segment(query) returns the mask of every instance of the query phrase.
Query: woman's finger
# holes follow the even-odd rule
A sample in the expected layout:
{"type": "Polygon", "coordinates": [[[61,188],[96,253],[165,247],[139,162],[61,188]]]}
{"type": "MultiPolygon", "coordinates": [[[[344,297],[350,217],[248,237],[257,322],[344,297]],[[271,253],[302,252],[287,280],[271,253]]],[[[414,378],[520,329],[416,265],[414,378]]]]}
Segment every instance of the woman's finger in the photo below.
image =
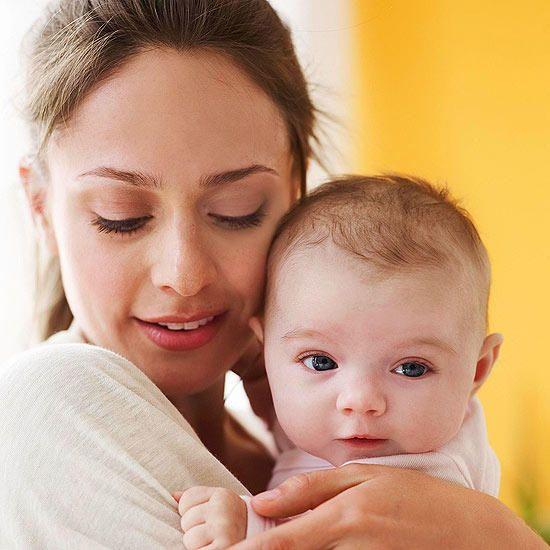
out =
{"type": "Polygon", "coordinates": [[[290,517],[315,508],[321,504],[349,488],[369,480],[391,468],[377,465],[366,465],[350,464],[339,468],[309,472],[289,478],[274,490],[259,494],[253,497],[251,501],[253,509],[261,515],[274,518],[281,517],[290,517]]]}
{"type": "Polygon", "coordinates": [[[308,512],[301,516],[260,534],[250,539],[245,540],[231,547],[232,550],[327,550],[335,547],[341,536],[340,530],[343,523],[336,522],[331,507],[325,507],[321,506],[315,510],[308,512]],[[320,529],[319,525],[325,525],[327,529],[320,529]]]}

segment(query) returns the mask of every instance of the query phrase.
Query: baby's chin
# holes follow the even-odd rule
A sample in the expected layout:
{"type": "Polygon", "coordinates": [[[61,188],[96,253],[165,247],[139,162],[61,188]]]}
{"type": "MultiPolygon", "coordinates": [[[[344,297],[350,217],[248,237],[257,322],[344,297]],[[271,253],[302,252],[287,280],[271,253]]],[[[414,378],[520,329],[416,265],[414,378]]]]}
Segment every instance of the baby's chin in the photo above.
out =
{"type": "Polygon", "coordinates": [[[405,452],[401,447],[392,440],[352,439],[354,440],[335,440],[325,449],[319,452],[316,456],[330,462],[333,466],[338,467],[346,463],[364,459],[383,457],[401,454],[405,452]]]}

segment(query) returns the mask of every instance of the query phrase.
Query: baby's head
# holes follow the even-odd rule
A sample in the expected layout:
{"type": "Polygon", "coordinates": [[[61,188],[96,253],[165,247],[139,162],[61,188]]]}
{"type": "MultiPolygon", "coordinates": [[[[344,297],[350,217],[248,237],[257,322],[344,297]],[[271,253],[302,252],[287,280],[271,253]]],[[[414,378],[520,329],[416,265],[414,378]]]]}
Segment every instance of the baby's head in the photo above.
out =
{"type": "Polygon", "coordinates": [[[486,335],[490,269],[487,253],[468,214],[442,191],[423,181],[401,176],[358,177],[353,176],[326,183],[298,204],[281,222],[269,255],[265,304],[261,322],[255,322],[255,331],[264,341],[266,366],[278,419],[287,436],[300,448],[337,466],[355,458],[431,451],[445,444],[459,431],[469,399],[485,380],[498,354],[502,338],[499,334],[486,335]]]}

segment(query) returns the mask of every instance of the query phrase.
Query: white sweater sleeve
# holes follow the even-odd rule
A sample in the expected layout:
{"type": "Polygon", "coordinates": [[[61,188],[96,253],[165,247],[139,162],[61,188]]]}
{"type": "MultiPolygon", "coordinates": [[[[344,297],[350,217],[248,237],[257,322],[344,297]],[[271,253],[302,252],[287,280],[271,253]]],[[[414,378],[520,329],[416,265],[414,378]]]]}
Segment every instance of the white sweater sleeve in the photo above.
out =
{"type": "Polygon", "coordinates": [[[247,490],[203,446],[189,425],[162,393],[135,365],[108,350],[85,344],[56,344],[37,348],[14,357],[0,373],[0,548],[48,549],[99,548],[126,549],[183,548],[176,503],[169,493],[194,485],[222,486],[245,495],[247,490]]]}

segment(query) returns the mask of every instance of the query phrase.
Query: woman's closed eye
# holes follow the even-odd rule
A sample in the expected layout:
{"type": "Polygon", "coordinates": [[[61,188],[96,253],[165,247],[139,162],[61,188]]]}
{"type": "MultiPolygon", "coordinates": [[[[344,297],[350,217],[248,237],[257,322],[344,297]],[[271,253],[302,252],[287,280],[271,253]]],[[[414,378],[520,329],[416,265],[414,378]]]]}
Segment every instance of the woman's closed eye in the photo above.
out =
{"type": "Polygon", "coordinates": [[[267,213],[263,204],[256,211],[246,215],[240,216],[227,216],[213,213],[209,213],[208,216],[218,224],[233,229],[242,229],[260,226],[267,213]]]}
{"type": "Polygon", "coordinates": [[[104,218],[98,215],[92,222],[92,225],[97,227],[100,233],[112,233],[129,235],[138,231],[145,226],[145,225],[153,216],[143,216],[134,218],[130,218],[118,220],[113,220],[104,218]]]}
{"type": "MultiPolygon", "coordinates": [[[[108,219],[98,215],[91,223],[98,228],[99,233],[111,233],[129,235],[135,233],[144,227],[153,216],[148,215],[139,217],[116,220],[108,219]]],[[[232,229],[244,229],[261,225],[264,218],[267,214],[263,206],[251,214],[240,216],[226,216],[211,213],[207,215],[216,222],[216,224],[232,229]]]]}

